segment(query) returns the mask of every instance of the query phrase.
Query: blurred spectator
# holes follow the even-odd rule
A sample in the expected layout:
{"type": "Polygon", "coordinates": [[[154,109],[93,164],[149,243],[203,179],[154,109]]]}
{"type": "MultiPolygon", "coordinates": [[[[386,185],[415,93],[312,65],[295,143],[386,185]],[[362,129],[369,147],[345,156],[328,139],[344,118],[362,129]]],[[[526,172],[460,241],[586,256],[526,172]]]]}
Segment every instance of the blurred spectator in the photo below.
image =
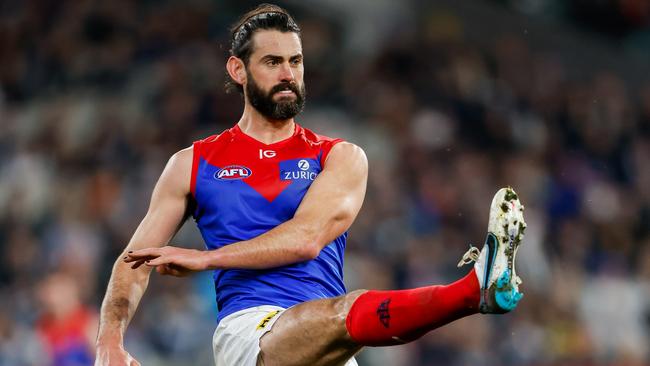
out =
{"type": "MultiPolygon", "coordinates": [[[[469,243],[478,244],[484,239],[489,199],[500,186],[513,185],[527,207],[528,232],[518,261],[526,297],[515,313],[501,317],[474,317],[452,324],[408,346],[365,350],[359,357],[360,365],[650,365],[650,125],[650,69],[638,75],[637,88],[615,70],[575,70],[561,50],[542,49],[521,30],[503,27],[499,31],[468,23],[461,13],[430,2],[408,0],[400,2],[286,1],[302,27],[309,103],[298,122],[324,134],[343,137],[365,148],[371,164],[366,202],[351,231],[345,277],[350,289],[406,287],[449,281],[462,273],[455,265],[469,243]]],[[[113,2],[28,0],[1,2],[0,12],[0,299],[0,365],[92,365],[96,315],[113,262],[145,213],[153,186],[169,156],[197,139],[233,126],[242,110],[239,95],[223,93],[229,22],[257,2],[248,0],[226,5],[214,1],[113,2]]],[[[127,348],[147,365],[211,365],[210,340],[216,317],[210,274],[184,280],[153,278],[126,336],[127,348]]],[[[587,34],[605,42],[631,38],[641,57],[649,57],[642,35],[648,32],[648,8],[645,1],[473,1],[457,7],[471,13],[473,5],[506,3],[527,14],[526,23],[547,15],[564,22],[579,18],[581,26],[611,35],[587,34]]],[[[174,240],[175,244],[201,247],[200,237],[190,222],[174,240]]]]}
{"type": "Polygon", "coordinates": [[[95,312],[81,303],[79,288],[74,278],[62,273],[54,273],[47,276],[39,286],[38,295],[43,307],[42,313],[36,323],[36,328],[45,345],[46,351],[49,356],[49,364],[54,366],[71,365],[87,365],[92,363],[94,359],[94,341],[97,330],[97,316],[95,312]]]}

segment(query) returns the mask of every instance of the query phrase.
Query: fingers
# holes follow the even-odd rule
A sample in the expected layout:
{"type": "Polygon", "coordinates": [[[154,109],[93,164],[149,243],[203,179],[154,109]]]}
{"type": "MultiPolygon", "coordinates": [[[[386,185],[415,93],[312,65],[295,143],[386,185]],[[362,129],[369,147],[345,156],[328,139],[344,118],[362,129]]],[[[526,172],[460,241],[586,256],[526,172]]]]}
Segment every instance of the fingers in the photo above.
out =
{"type": "Polygon", "coordinates": [[[138,268],[148,260],[150,259],[142,259],[137,261],[131,266],[132,269],[136,269],[138,268]]]}
{"type": "Polygon", "coordinates": [[[170,275],[179,277],[183,277],[188,275],[190,271],[182,266],[174,262],[181,260],[177,254],[178,248],[168,247],[163,247],[161,248],[149,248],[132,251],[127,252],[125,257],[123,259],[125,263],[132,263],[131,268],[136,269],[144,265],[148,267],[155,267],[156,271],[163,275],[170,275]]]}
{"type": "Polygon", "coordinates": [[[154,259],[156,258],[154,257],[147,257],[136,259],[128,259],[128,257],[124,257],[124,259],[123,259],[125,263],[133,263],[131,267],[132,269],[136,269],[138,268],[147,261],[154,259]]]}
{"type": "Polygon", "coordinates": [[[140,362],[138,361],[129,354],[128,355],[129,361],[128,366],[141,366],[140,362]]]}
{"type": "Polygon", "coordinates": [[[169,265],[165,264],[166,265],[160,265],[155,267],[156,270],[159,274],[164,275],[173,275],[172,272],[172,270],[169,265]]]}
{"type": "Polygon", "coordinates": [[[157,258],[164,253],[162,248],[146,248],[139,250],[133,251],[129,251],[123,259],[125,263],[134,263],[131,267],[132,269],[136,269],[146,262],[157,258]]]}
{"type": "Polygon", "coordinates": [[[136,269],[144,264],[150,267],[159,267],[163,265],[166,265],[173,262],[173,258],[166,256],[161,256],[157,257],[151,256],[146,256],[141,258],[135,259],[125,259],[124,261],[127,263],[133,263],[131,267],[132,269],[136,269]]]}
{"type": "Polygon", "coordinates": [[[173,259],[168,256],[161,256],[154,259],[145,260],[144,262],[146,265],[151,267],[158,266],[166,264],[173,262],[173,259]]]}
{"type": "Polygon", "coordinates": [[[158,257],[164,253],[162,248],[147,248],[143,249],[132,251],[127,252],[125,259],[126,263],[133,262],[139,260],[143,260],[152,259],[158,257]]]}
{"type": "Polygon", "coordinates": [[[156,267],[156,270],[159,274],[164,275],[169,275],[179,277],[184,277],[188,275],[187,271],[176,268],[173,265],[169,264],[163,264],[165,265],[160,265],[156,267]]]}
{"type": "Polygon", "coordinates": [[[142,261],[150,260],[159,257],[157,256],[148,256],[137,258],[131,257],[128,255],[124,257],[123,258],[124,262],[127,263],[142,261]]]}

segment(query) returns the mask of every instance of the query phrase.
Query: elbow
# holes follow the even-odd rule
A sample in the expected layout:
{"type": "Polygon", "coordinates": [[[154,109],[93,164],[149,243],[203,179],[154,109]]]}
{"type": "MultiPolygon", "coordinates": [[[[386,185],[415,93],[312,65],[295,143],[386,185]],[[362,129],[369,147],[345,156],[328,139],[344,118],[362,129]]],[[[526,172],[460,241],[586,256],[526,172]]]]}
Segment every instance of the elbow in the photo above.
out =
{"type": "Polygon", "coordinates": [[[314,241],[310,241],[302,244],[298,251],[297,255],[300,261],[307,261],[315,259],[319,255],[322,248],[314,241]]]}
{"type": "Polygon", "coordinates": [[[303,240],[299,240],[299,246],[297,249],[297,255],[299,260],[303,261],[307,261],[315,259],[319,255],[321,250],[323,246],[319,244],[322,239],[318,234],[319,231],[311,227],[307,229],[302,231],[300,236],[303,240]]]}
{"type": "Polygon", "coordinates": [[[315,228],[317,227],[311,227],[307,230],[302,231],[301,236],[304,240],[300,240],[300,245],[297,249],[297,255],[301,261],[305,261],[312,260],[319,256],[321,251],[330,241],[344,233],[351,223],[351,216],[346,212],[341,212],[341,213],[331,218],[325,227],[315,228]]]}
{"type": "Polygon", "coordinates": [[[300,220],[298,218],[294,218],[295,224],[302,224],[297,226],[298,229],[294,234],[296,238],[300,238],[295,243],[291,251],[294,257],[297,262],[303,262],[315,259],[319,255],[323,245],[319,245],[320,241],[318,227],[314,227],[314,221],[300,220]]]}

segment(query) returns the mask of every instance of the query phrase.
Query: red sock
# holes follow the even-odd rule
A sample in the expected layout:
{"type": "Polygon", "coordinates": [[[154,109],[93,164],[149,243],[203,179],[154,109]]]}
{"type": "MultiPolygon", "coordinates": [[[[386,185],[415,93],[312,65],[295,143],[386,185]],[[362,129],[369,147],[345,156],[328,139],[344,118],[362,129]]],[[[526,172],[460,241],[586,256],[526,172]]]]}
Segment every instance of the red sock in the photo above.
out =
{"type": "Polygon", "coordinates": [[[477,313],[480,299],[480,287],[473,269],[467,276],[449,285],[432,286],[406,290],[386,291],[369,291],[358,297],[351,307],[346,320],[346,325],[348,332],[354,341],[361,345],[372,346],[380,346],[400,344],[412,341],[432,330],[462,317],[477,313]]]}

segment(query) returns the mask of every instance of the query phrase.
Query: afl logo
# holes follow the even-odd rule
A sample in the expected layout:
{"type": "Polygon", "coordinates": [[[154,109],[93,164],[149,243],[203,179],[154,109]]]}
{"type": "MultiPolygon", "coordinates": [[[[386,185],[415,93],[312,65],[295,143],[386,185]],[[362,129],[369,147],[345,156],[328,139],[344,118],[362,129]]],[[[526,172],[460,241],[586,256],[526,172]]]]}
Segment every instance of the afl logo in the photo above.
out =
{"type": "Polygon", "coordinates": [[[298,166],[301,170],[305,171],[309,169],[310,165],[308,161],[303,159],[298,162],[298,166]]]}
{"type": "Polygon", "coordinates": [[[252,174],[252,170],[244,166],[236,165],[230,165],[232,166],[227,166],[217,171],[214,175],[215,179],[222,180],[237,180],[244,179],[250,177],[252,174]]]}

